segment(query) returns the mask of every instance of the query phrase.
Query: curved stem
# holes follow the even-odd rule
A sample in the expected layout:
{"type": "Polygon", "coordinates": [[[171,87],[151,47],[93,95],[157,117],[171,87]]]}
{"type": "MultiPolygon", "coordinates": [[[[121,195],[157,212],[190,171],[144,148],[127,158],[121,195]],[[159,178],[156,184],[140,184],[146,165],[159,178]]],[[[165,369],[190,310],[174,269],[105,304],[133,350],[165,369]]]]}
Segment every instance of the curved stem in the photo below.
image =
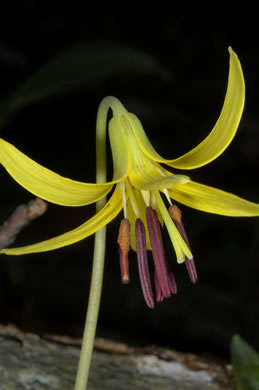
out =
{"type": "Polygon", "coordinates": [[[92,276],[86,320],[83,337],[78,368],[76,381],[75,390],[85,390],[87,385],[89,372],[91,361],[95,336],[97,322],[99,310],[102,286],[104,263],[105,249],[106,227],[104,227],[95,234],[95,238],[93,262],[92,276]]]}
{"type": "MultiPolygon", "coordinates": [[[[91,362],[96,329],[99,311],[102,287],[106,240],[106,226],[95,233],[92,276],[88,304],[86,319],[80,355],[76,380],[75,386],[74,390],[86,390],[91,362]]],[[[110,108],[113,110],[113,114],[115,115],[126,111],[119,101],[115,98],[111,97],[105,97],[100,104],[97,115],[96,132],[96,183],[104,183],[106,180],[106,125],[108,112],[110,108]]],[[[99,200],[96,204],[96,213],[106,204],[106,197],[99,200]]]]}

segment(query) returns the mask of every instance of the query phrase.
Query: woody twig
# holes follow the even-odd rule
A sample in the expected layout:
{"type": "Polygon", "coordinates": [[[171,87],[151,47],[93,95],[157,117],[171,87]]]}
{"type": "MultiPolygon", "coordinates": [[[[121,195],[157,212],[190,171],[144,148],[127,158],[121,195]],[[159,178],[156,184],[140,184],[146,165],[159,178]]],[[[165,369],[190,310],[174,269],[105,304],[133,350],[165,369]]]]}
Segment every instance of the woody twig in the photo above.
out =
{"type": "Polygon", "coordinates": [[[25,227],[30,224],[30,222],[37,218],[41,216],[46,212],[47,208],[47,203],[39,198],[35,198],[26,204],[18,206],[12,214],[0,227],[0,250],[9,246],[15,241],[17,236],[21,231],[25,227]]]}

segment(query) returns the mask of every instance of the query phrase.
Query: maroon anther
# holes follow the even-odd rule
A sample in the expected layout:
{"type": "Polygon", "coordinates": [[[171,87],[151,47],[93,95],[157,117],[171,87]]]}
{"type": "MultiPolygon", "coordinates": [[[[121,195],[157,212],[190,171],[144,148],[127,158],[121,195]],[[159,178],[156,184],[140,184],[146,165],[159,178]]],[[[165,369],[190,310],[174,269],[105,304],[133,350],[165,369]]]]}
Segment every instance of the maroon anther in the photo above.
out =
{"type": "Polygon", "coordinates": [[[144,297],[146,303],[149,308],[154,308],[154,301],[149,271],[146,244],[146,236],[144,224],[140,218],[138,218],[135,225],[136,243],[136,248],[138,267],[141,286],[144,297]]]}
{"type": "MultiPolygon", "coordinates": [[[[158,280],[157,273],[155,272],[154,276],[156,291],[156,300],[157,302],[161,302],[163,301],[165,297],[163,294],[158,280]]],[[[172,295],[177,293],[177,287],[175,279],[173,274],[170,270],[169,272],[169,282],[172,295]]]]}
{"type": "Polygon", "coordinates": [[[176,294],[177,292],[177,288],[176,281],[174,275],[172,271],[169,271],[169,281],[170,287],[172,294],[176,294]]]}
{"type": "MultiPolygon", "coordinates": [[[[169,207],[169,213],[177,228],[182,237],[190,250],[191,252],[191,249],[187,235],[182,221],[181,210],[175,205],[169,207]]],[[[194,260],[186,258],[185,263],[189,277],[192,283],[197,283],[198,279],[198,277],[194,260]]]]}
{"type": "Polygon", "coordinates": [[[198,282],[198,277],[194,260],[192,259],[187,259],[186,258],[185,263],[189,277],[192,283],[194,283],[194,284],[198,282]]]}
{"type": "Polygon", "coordinates": [[[156,212],[155,212],[150,206],[146,208],[146,217],[152,251],[153,258],[155,266],[155,276],[157,292],[157,300],[160,301],[166,298],[171,296],[173,283],[167,266],[163,244],[161,231],[160,226],[156,212]]]}

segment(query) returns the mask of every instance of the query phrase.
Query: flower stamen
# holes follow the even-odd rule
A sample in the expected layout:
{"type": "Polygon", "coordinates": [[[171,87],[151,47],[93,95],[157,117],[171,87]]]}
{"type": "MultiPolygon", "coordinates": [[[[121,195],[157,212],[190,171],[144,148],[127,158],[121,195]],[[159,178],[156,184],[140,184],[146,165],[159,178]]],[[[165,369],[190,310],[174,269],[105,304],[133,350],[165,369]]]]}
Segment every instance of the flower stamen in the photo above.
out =
{"type": "Polygon", "coordinates": [[[123,181],[120,183],[119,184],[122,195],[122,201],[124,217],[126,220],[127,216],[127,199],[125,189],[125,182],[123,181]]]}
{"type": "Polygon", "coordinates": [[[169,274],[166,261],[165,254],[160,226],[156,212],[150,207],[146,207],[146,217],[152,251],[155,267],[155,275],[157,295],[158,300],[161,301],[165,297],[169,297],[172,291],[171,288],[171,284],[169,278],[169,274]]]}
{"type": "Polygon", "coordinates": [[[141,189],[141,194],[145,203],[145,204],[147,207],[150,206],[150,191],[142,190],[141,189]]]}
{"type": "Polygon", "coordinates": [[[170,206],[172,206],[172,202],[167,189],[165,189],[167,188],[163,189],[163,193],[164,193],[170,206]]]}
{"type": "MultiPolygon", "coordinates": [[[[177,228],[190,250],[191,250],[191,248],[189,242],[182,220],[182,213],[178,206],[174,205],[173,205],[169,207],[169,213],[177,228]]],[[[190,259],[186,258],[185,261],[186,266],[189,277],[192,283],[197,283],[198,279],[198,277],[195,264],[194,259],[190,259]]]]}
{"type": "Polygon", "coordinates": [[[154,301],[149,271],[146,244],[146,236],[144,224],[140,218],[137,218],[135,226],[136,240],[136,248],[139,274],[143,295],[146,303],[149,308],[154,308],[154,301]]]}
{"type": "Polygon", "coordinates": [[[173,220],[170,216],[166,207],[158,191],[153,191],[154,195],[155,195],[157,207],[159,210],[161,214],[166,226],[171,240],[174,247],[178,263],[181,263],[185,261],[185,257],[189,258],[187,259],[192,259],[192,254],[190,250],[190,249],[178,230],[173,220]]]}
{"type": "Polygon", "coordinates": [[[120,224],[119,233],[118,237],[117,242],[119,246],[120,266],[121,272],[121,280],[123,284],[127,284],[130,282],[129,269],[128,254],[130,250],[130,224],[128,219],[124,218],[121,222],[120,224]]]}
{"type": "MultiPolygon", "coordinates": [[[[156,271],[155,272],[154,276],[156,291],[156,300],[157,302],[161,302],[163,301],[165,297],[163,294],[159,283],[158,278],[156,271]]],[[[171,294],[176,294],[177,292],[177,287],[174,275],[172,272],[173,271],[168,271],[169,273],[169,279],[168,277],[171,292],[173,293],[171,294]]]]}

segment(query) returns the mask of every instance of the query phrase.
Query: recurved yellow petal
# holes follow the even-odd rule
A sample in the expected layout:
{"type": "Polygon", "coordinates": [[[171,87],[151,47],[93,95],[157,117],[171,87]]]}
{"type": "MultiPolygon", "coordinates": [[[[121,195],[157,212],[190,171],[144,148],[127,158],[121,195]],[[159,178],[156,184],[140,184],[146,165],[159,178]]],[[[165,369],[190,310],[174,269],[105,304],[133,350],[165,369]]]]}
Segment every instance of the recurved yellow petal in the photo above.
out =
{"type": "Polygon", "coordinates": [[[163,162],[167,163],[167,161],[171,161],[165,159],[156,152],[149,140],[145,132],[141,123],[137,117],[133,114],[131,113],[127,113],[127,116],[128,126],[130,126],[132,132],[137,142],[138,147],[142,150],[142,152],[146,155],[152,160],[159,162],[163,162]]]}
{"type": "Polygon", "coordinates": [[[228,84],[224,104],[220,115],[214,127],[208,136],[196,147],[187,153],[177,159],[169,160],[163,158],[157,153],[149,141],[141,124],[135,116],[131,114],[132,127],[139,145],[145,154],[146,154],[152,159],[158,162],[164,163],[172,167],[180,169],[193,169],[207,164],[217,158],[228,146],[235,135],[242,115],[245,98],[245,87],[242,70],[239,60],[235,52],[229,47],[230,58],[228,84]]]}
{"type": "Polygon", "coordinates": [[[175,160],[169,163],[170,166],[181,169],[193,169],[207,164],[217,158],[228,146],[231,142],[238,128],[243,111],[245,99],[245,85],[241,65],[235,52],[230,47],[229,49],[230,59],[228,84],[224,104],[221,113],[214,127],[208,136],[196,147],[187,153],[175,160]]]}
{"type": "Polygon", "coordinates": [[[142,190],[159,190],[168,188],[172,188],[180,184],[185,184],[189,182],[190,180],[191,179],[187,176],[183,175],[179,175],[175,174],[177,175],[172,175],[164,177],[159,180],[156,180],[147,184],[143,185],[142,190]]]}
{"type": "Polygon", "coordinates": [[[102,184],[85,183],[69,179],[61,176],[42,166],[31,159],[21,152],[11,144],[0,138],[0,162],[14,179],[21,185],[29,191],[39,197],[53,203],[66,206],[83,206],[95,202],[99,199],[103,198],[112,188],[114,182],[102,184]]]}
{"type": "Polygon", "coordinates": [[[211,187],[191,181],[189,183],[182,185],[181,184],[171,190],[168,190],[170,197],[178,202],[190,207],[203,211],[228,216],[244,217],[253,216],[259,216],[259,204],[248,201],[233,194],[211,187]]]}
{"type": "Polygon", "coordinates": [[[120,122],[120,115],[112,117],[109,123],[109,135],[112,152],[114,171],[113,176],[113,180],[120,181],[124,179],[128,174],[131,167],[130,149],[127,142],[127,138],[124,132],[120,122]]]}
{"type": "Polygon", "coordinates": [[[114,219],[121,210],[122,208],[121,196],[121,192],[118,188],[118,185],[116,185],[114,192],[109,200],[101,210],[86,222],[81,225],[75,229],[51,239],[47,240],[31,245],[25,246],[18,248],[3,249],[0,253],[3,253],[13,255],[19,255],[33,253],[43,252],[52,250],[60,248],[77,242],[93,234],[114,219]]]}

